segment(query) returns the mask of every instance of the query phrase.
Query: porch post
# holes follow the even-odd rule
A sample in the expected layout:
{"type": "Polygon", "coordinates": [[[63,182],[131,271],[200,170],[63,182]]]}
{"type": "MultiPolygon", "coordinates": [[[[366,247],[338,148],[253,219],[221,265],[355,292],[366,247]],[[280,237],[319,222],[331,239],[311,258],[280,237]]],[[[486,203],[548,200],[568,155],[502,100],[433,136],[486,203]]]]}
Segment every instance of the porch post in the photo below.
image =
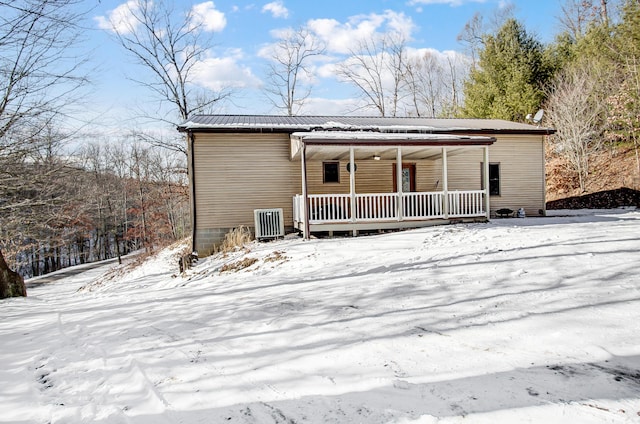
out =
{"type": "Polygon", "coordinates": [[[397,156],[396,175],[397,197],[397,220],[402,222],[402,196],[403,192],[402,181],[402,173],[403,169],[402,162],[402,155],[401,146],[397,146],[397,156]]]}
{"type": "Polygon", "coordinates": [[[354,147],[350,146],[350,190],[350,218],[351,222],[355,222],[356,218],[356,208],[355,185],[355,160],[354,147]]]}
{"type": "Polygon", "coordinates": [[[490,201],[489,178],[489,146],[484,146],[484,161],[483,165],[484,169],[483,176],[484,180],[483,183],[485,194],[484,192],[485,198],[485,210],[486,216],[489,221],[490,217],[490,201]]]}
{"type": "Polygon", "coordinates": [[[449,210],[448,185],[448,167],[447,148],[443,146],[442,150],[443,172],[442,176],[443,184],[443,198],[444,196],[443,205],[443,210],[444,218],[448,220],[449,210]]]}
{"type": "Polygon", "coordinates": [[[304,206],[302,216],[304,224],[304,239],[310,239],[309,208],[308,191],[307,176],[306,153],[306,145],[303,140],[302,145],[301,165],[302,169],[301,171],[302,175],[302,193],[304,206]]]}

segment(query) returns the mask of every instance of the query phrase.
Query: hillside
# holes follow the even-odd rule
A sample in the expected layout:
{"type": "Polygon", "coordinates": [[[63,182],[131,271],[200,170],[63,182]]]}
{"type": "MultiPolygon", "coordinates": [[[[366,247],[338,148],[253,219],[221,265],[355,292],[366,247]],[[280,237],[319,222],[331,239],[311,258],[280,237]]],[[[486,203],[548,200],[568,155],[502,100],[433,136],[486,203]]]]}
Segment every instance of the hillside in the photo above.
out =
{"type": "Polygon", "coordinates": [[[640,179],[638,175],[635,153],[632,148],[625,147],[608,150],[604,150],[594,156],[585,192],[581,193],[576,180],[571,173],[567,171],[564,161],[558,156],[547,155],[546,178],[547,190],[546,194],[547,202],[547,209],[613,208],[621,206],[640,206],[640,179]]]}
{"type": "Polygon", "coordinates": [[[640,282],[637,277],[637,252],[640,248],[640,211],[619,210],[559,217],[496,219],[488,223],[440,226],[364,237],[306,240],[295,237],[268,243],[251,243],[233,253],[205,258],[185,275],[176,275],[179,245],[149,258],[139,268],[105,274],[96,269],[32,289],[27,297],[0,301],[0,423],[51,423],[149,424],[182,423],[290,424],[363,423],[377,424],[550,423],[637,423],[640,412],[640,282]]]}

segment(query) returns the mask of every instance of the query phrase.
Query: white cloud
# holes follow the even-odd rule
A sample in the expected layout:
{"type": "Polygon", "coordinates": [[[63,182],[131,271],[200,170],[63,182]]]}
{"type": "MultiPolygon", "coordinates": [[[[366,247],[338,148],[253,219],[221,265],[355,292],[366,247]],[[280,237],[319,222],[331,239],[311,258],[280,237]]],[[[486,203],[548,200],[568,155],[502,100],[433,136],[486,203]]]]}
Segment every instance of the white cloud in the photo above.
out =
{"type": "Polygon", "coordinates": [[[332,99],[316,97],[312,97],[307,99],[301,111],[302,114],[309,115],[327,115],[331,116],[354,115],[361,115],[365,106],[361,99],[356,98],[336,99],[332,99]]]}
{"type": "Polygon", "coordinates": [[[210,57],[206,58],[200,62],[194,67],[193,78],[193,82],[198,85],[214,90],[219,91],[232,88],[256,88],[260,86],[261,82],[252,72],[250,68],[239,64],[242,54],[241,50],[231,50],[221,57],[210,57]]]}
{"type": "Polygon", "coordinates": [[[347,54],[356,49],[359,44],[363,41],[370,41],[377,36],[385,32],[389,31],[401,34],[407,40],[411,39],[411,35],[416,27],[412,19],[403,13],[388,10],[381,14],[358,15],[349,18],[348,22],[342,23],[334,19],[315,19],[308,22],[309,27],[326,45],[329,52],[347,54]]]}
{"type": "Polygon", "coordinates": [[[136,29],[139,24],[134,15],[139,9],[138,0],[130,0],[109,11],[108,11],[106,16],[98,16],[94,18],[100,29],[116,32],[120,34],[130,34],[136,29]]]}
{"type": "Polygon", "coordinates": [[[216,9],[213,1],[209,1],[194,5],[191,11],[192,23],[195,25],[202,25],[205,31],[216,32],[222,31],[226,26],[227,21],[224,13],[216,9]]]}
{"type": "Polygon", "coordinates": [[[288,9],[284,5],[284,3],[280,0],[278,0],[264,5],[262,9],[262,13],[270,12],[274,18],[288,18],[289,13],[288,9]]]}

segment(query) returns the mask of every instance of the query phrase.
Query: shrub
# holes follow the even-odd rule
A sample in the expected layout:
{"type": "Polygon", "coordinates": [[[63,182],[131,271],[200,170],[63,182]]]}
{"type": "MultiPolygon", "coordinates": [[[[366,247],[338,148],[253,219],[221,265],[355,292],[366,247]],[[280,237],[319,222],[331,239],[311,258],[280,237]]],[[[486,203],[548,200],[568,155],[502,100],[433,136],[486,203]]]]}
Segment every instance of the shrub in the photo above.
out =
{"type": "Polygon", "coordinates": [[[220,251],[223,253],[228,253],[236,250],[242,247],[246,244],[253,240],[252,234],[249,228],[245,226],[239,226],[230,231],[226,234],[224,239],[220,247],[220,251]]]}

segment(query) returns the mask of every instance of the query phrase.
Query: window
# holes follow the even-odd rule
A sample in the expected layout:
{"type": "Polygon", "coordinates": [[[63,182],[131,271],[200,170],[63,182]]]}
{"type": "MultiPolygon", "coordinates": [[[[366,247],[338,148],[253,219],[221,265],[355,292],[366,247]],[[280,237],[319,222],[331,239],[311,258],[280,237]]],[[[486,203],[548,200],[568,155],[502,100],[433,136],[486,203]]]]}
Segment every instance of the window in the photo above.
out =
{"type": "Polygon", "coordinates": [[[323,183],[339,183],[340,181],[339,162],[323,162],[323,183]]]}
{"type": "MultiPolygon", "coordinates": [[[[500,196],[500,163],[489,163],[489,194],[493,196],[500,196]]],[[[482,189],[484,189],[484,165],[485,164],[481,163],[481,179],[482,189]]]]}

